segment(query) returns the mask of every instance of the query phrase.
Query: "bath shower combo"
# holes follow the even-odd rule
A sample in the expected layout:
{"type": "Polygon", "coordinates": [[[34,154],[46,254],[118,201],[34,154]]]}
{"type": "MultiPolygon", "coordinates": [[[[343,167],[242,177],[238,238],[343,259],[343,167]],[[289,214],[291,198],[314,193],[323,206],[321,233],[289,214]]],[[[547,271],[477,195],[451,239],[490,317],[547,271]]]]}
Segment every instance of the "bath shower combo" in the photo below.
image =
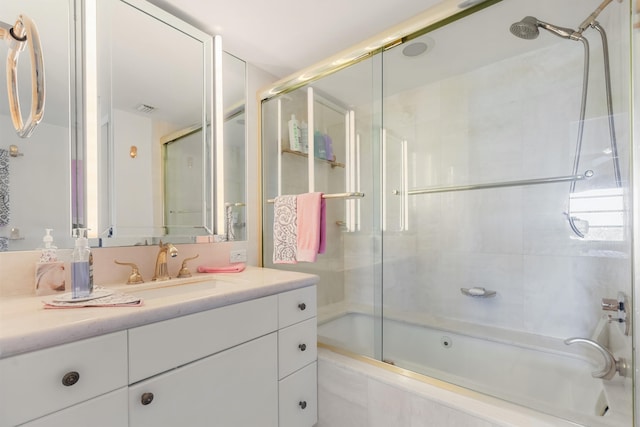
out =
{"type": "MultiPolygon", "coordinates": [[[[511,25],[510,30],[513,35],[526,40],[534,39],[539,36],[539,28],[542,28],[561,38],[582,42],[584,49],[584,59],[582,95],[575,153],[573,165],[573,175],[577,175],[579,167],[582,147],[588,88],[589,67],[590,61],[589,56],[590,52],[588,40],[583,36],[583,32],[590,27],[598,31],[602,41],[605,85],[611,153],[615,182],[617,189],[622,186],[613,113],[611,89],[611,83],[608,44],[606,32],[596,19],[600,13],[612,0],[604,0],[580,25],[577,30],[557,26],[537,19],[531,16],[527,16],[520,21],[511,25]]],[[[585,237],[583,232],[579,229],[575,222],[577,218],[571,215],[571,205],[569,199],[566,215],[572,231],[581,238],[585,237]]],[[[569,197],[575,192],[576,181],[574,180],[570,184],[569,197]]],[[[593,171],[587,171],[584,176],[589,177],[593,175],[593,171]]]]}

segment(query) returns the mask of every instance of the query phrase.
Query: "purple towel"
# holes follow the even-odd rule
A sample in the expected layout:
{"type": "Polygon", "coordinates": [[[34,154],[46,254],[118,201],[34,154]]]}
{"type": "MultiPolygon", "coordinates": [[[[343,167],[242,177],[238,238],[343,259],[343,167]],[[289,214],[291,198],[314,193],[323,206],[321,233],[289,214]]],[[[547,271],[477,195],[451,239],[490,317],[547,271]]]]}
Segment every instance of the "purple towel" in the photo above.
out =
{"type": "Polygon", "coordinates": [[[324,254],[326,249],[326,202],[324,198],[321,198],[320,215],[320,239],[318,251],[318,254],[324,254]]]}

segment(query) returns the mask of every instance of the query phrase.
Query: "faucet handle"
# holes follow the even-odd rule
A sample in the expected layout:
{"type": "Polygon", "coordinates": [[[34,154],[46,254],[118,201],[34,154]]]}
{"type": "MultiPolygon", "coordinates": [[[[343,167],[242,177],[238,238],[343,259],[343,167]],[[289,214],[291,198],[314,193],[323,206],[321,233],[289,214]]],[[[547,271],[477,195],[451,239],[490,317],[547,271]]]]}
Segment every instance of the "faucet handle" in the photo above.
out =
{"type": "Polygon", "coordinates": [[[120,261],[114,260],[114,264],[115,263],[119,265],[126,265],[132,267],[132,271],[126,283],[127,284],[137,284],[144,283],[144,281],[142,277],[136,264],[132,263],[118,262],[120,261]]]}
{"type": "Polygon", "coordinates": [[[188,261],[195,259],[199,257],[199,254],[197,254],[193,257],[185,258],[182,263],[182,265],[177,276],[179,278],[191,277],[191,273],[187,267],[186,265],[188,261]]]}

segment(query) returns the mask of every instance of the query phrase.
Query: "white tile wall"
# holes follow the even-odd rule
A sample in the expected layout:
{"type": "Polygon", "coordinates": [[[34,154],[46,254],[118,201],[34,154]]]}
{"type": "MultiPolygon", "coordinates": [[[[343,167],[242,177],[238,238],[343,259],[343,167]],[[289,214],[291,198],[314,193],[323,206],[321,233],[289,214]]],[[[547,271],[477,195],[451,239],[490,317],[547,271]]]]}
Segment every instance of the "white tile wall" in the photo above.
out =
{"type": "MultiPolygon", "coordinates": [[[[424,312],[443,317],[560,338],[591,335],[600,315],[600,297],[614,297],[620,289],[630,295],[631,277],[629,232],[624,241],[591,241],[575,238],[566,219],[569,183],[410,196],[410,232],[385,234],[383,241],[384,303],[387,308],[408,312],[424,312]],[[496,299],[479,300],[461,296],[460,287],[480,286],[498,291],[496,299]]],[[[575,151],[582,81],[583,51],[580,43],[562,42],[384,99],[385,129],[407,137],[409,143],[409,188],[508,181],[571,175],[575,151]]],[[[605,151],[609,146],[600,43],[592,42],[591,73],[580,173],[589,168],[597,174],[590,182],[577,184],[576,190],[613,187],[612,161],[605,151]]],[[[627,179],[628,140],[625,74],[624,38],[614,30],[621,27],[622,12],[605,16],[611,46],[617,133],[625,184],[627,179]]],[[[345,295],[349,303],[373,305],[372,265],[349,269],[345,275],[345,295]]],[[[367,260],[373,254],[364,240],[349,236],[345,241],[347,267],[359,256],[367,260]]]]}

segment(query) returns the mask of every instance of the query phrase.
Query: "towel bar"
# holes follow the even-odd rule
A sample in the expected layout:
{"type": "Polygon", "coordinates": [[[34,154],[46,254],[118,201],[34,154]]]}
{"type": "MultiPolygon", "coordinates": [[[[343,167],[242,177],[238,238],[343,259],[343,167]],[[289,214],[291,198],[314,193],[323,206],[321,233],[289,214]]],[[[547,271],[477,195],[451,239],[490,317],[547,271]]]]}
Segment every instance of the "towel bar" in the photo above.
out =
{"type": "MultiPolygon", "coordinates": [[[[323,194],[322,197],[324,199],[332,199],[336,198],[341,199],[351,199],[362,198],[364,197],[364,193],[358,192],[346,192],[348,193],[343,193],[323,194]]],[[[275,201],[275,199],[268,199],[266,202],[272,205],[275,201]]]]}

